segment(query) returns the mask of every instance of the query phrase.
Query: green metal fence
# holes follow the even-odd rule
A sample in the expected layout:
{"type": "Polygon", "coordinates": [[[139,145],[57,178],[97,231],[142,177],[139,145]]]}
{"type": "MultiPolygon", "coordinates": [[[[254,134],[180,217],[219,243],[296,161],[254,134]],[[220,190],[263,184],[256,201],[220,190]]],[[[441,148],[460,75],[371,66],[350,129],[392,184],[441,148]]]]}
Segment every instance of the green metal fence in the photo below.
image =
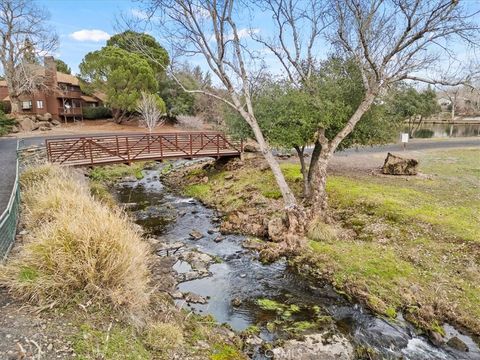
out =
{"type": "Polygon", "coordinates": [[[7,208],[5,210],[0,216],[0,259],[4,260],[8,254],[15,240],[18,218],[20,203],[20,192],[18,180],[19,172],[18,160],[17,158],[16,169],[16,174],[15,181],[7,208]]]}

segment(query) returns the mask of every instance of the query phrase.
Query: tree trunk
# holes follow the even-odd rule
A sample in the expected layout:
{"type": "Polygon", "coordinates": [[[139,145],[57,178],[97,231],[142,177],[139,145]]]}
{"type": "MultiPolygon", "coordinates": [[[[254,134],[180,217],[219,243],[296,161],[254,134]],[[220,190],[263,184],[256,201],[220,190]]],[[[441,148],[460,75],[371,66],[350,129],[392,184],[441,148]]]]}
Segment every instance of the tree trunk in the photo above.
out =
{"type": "Polygon", "coordinates": [[[293,146],[296,151],[299,158],[300,163],[301,167],[301,171],[303,179],[303,194],[305,198],[309,196],[309,192],[310,186],[309,188],[308,174],[308,170],[305,162],[304,153],[305,147],[293,146]]]}
{"type": "Polygon", "coordinates": [[[14,115],[16,115],[20,113],[21,111],[21,104],[20,100],[17,96],[13,96],[9,95],[10,99],[11,107],[11,113],[14,115]]]}
{"type": "Polygon", "coordinates": [[[337,148],[343,139],[348,136],[362,117],[369,109],[373,102],[376,96],[376,92],[367,92],[365,95],[363,100],[342,130],[324,147],[322,146],[319,151],[318,160],[311,171],[310,188],[310,196],[308,200],[310,207],[308,217],[308,221],[311,221],[315,219],[325,217],[325,212],[328,206],[328,202],[326,189],[327,175],[327,170],[330,159],[337,148]]]}
{"type": "Polygon", "coordinates": [[[328,207],[328,198],[326,190],[327,174],[327,170],[331,154],[326,151],[320,155],[316,164],[315,170],[309,182],[311,193],[308,202],[310,206],[309,218],[310,220],[319,218],[320,217],[324,217],[326,211],[328,207]]]}
{"type": "Polygon", "coordinates": [[[309,168],[308,173],[308,181],[310,182],[311,179],[315,170],[316,165],[318,161],[322,147],[322,146],[317,138],[315,143],[313,151],[311,156],[309,168]]]}
{"type": "Polygon", "coordinates": [[[239,110],[241,114],[250,126],[253,132],[260,149],[260,151],[268,164],[273,174],[277,184],[281,192],[284,203],[286,209],[293,208],[297,208],[297,203],[294,195],[286,181],[278,162],[274,157],[268,144],[265,139],[256,119],[251,115],[245,112],[246,111],[239,110]]]}
{"type": "Polygon", "coordinates": [[[120,124],[122,123],[124,116],[125,112],[119,109],[113,109],[113,118],[115,123],[120,124]]]}

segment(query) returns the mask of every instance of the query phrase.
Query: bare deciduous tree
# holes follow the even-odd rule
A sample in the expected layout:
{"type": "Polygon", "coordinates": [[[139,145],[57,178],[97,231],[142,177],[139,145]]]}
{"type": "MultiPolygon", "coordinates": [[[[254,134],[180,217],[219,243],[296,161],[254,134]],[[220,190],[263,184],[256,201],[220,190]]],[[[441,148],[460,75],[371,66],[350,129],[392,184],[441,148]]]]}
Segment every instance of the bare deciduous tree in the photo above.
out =
{"type": "Polygon", "coordinates": [[[58,39],[54,31],[46,25],[49,15],[44,9],[39,7],[31,0],[1,0],[0,5],[0,61],[2,65],[5,79],[7,83],[12,109],[12,113],[17,113],[20,108],[20,94],[35,92],[40,87],[49,85],[44,72],[38,70],[38,67],[30,65],[27,60],[31,60],[32,55],[44,55],[54,50],[57,45],[58,39]]]}
{"type": "MultiPolygon", "coordinates": [[[[221,82],[225,89],[225,93],[215,93],[202,89],[188,89],[183,86],[183,91],[207,95],[223,102],[237,111],[251,128],[261,152],[271,169],[282,195],[289,219],[289,224],[292,231],[303,232],[303,226],[297,201],[292,191],[288,185],[278,163],[272,153],[271,149],[262,132],[255,116],[252,101],[252,89],[251,82],[254,77],[249,68],[252,64],[250,54],[244,42],[244,38],[248,30],[244,28],[239,29],[235,20],[235,12],[240,10],[234,0],[217,1],[213,0],[200,1],[192,0],[151,0],[149,10],[150,18],[154,19],[153,13],[158,12],[162,17],[157,29],[169,32],[163,35],[170,40],[176,51],[184,55],[202,55],[211,70],[221,82]]],[[[147,57],[149,51],[143,51],[147,57]]]]}
{"type": "Polygon", "coordinates": [[[394,83],[407,80],[420,81],[431,84],[456,85],[467,82],[469,77],[451,79],[444,74],[438,78],[428,77],[427,72],[453,56],[449,49],[449,44],[453,41],[460,41],[475,45],[477,39],[479,26],[473,22],[477,14],[471,13],[457,1],[447,0],[334,0],[328,1],[328,15],[323,19],[324,9],[318,9],[319,2],[314,0],[301,2],[290,0],[266,0],[262,3],[272,12],[275,26],[275,37],[268,39],[257,39],[276,55],[291,81],[301,83],[308,88],[308,70],[315,60],[312,56],[316,41],[320,35],[326,35],[338,55],[355,60],[361,71],[365,92],[363,100],[345,125],[331,138],[326,137],[324,128],[319,124],[308,174],[310,193],[307,199],[310,205],[311,216],[321,213],[327,207],[326,181],[327,169],[331,157],[343,139],[350,134],[380,94],[394,83]],[[306,28],[310,28],[309,36],[298,36],[306,28]]]}
{"type": "Polygon", "coordinates": [[[159,125],[163,122],[162,117],[165,113],[164,104],[162,107],[163,101],[161,104],[158,95],[142,92],[141,95],[141,99],[139,99],[137,107],[137,111],[142,117],[140,124],[148,129],[150,133],[152,132],[155,127],[159,125]]]}
{"type": "MultiPolygon", "coordinates": [[[[248,2],[225,1],[165,0],[149,0],[151,18],[158,9],[162,17],[162,28],[170,32],[164,37],[171,40],[176,50],[185,55],[202,55],[213,73],[218,77],[225,88],[227,96],[222,96],[200,89],[184,91],[204,94],[218,99],[236,110],[250,126],[265,158],[271,168],[282,194],[289,219],[290,230],[303,232],[308,221],[323,213],[327,206],[326,183],[327,167],[333,154],[343,139],[348,136],[383,91],[396,82],[408,80],[448,84],[463,83],[466,79],[454,80],[443,77],[435,79],[426,76],[425,71],[441,64],[444,55],[451,55],[448,46],[450,40],[459,40],[473,43],[479,27],[471,21],[475,17],[454,0],[333,0],[322,2],[311,0],[304,1],[284,0],[264,0],[261,7],[271,12],[275,28],[274,37],[264,38],[254,31],[250,31],[251,35],[273,53],[278,59],[290,81],[307,87],[313,67],[326,52],[325,45],[320,39],[325,34],[337,55],[355,61],[360,68],[365,92],[362,101],[342,128],[332,138],[327,138],[325,130],[320,123],[313,141],[315,145],[308,173],[310,188],[307,211],[299,205],[285,179],[258,124],[252,103],[251,82],[255,77],[252,71],[251,53],[242,38],[246,31],[238,28],[236,20],[240,19],[241,8],[248,7],[248,2]]],[[[252,7],[259,3],[251,2],[252,7]]]]}

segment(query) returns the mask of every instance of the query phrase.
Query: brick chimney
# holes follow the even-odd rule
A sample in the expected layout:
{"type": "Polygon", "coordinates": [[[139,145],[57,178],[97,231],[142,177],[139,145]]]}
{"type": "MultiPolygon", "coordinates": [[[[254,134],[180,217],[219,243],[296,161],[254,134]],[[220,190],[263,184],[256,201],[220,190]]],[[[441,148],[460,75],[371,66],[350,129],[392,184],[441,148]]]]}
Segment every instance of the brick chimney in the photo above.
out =
{"type": "Polygon", "coordinates": [[[57,74],[56,63],[53,56],[45,56],[44,59],[45,74],[46,80],[46,85],[50,86],[53,90],[57,85],[57,74]]]}

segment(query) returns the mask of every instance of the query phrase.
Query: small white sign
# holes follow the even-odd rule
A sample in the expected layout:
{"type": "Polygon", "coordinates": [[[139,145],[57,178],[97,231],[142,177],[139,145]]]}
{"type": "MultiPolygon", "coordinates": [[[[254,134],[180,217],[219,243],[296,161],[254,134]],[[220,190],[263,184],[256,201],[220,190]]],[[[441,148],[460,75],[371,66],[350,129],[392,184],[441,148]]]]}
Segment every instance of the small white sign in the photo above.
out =
{"type": "Polygon", "coordinates": [[[401,142],[404,143],[408,143],[409,139],[409,134],[407,133],[401,133],[401,142]]]}

